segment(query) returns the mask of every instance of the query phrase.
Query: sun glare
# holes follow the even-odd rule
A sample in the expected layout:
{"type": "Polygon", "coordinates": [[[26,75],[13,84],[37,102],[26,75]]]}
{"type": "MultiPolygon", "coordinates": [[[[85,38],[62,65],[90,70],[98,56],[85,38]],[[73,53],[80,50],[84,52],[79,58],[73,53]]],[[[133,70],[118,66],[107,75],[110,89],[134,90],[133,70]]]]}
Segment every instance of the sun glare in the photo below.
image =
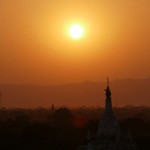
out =
{"type": "Polygon", "coordinates": [[[69,32],[70,36],[75,39],[81,38],[83,35],[84,31],[82,27],[78,25],[74,25],[70,27],[69,32]]]}

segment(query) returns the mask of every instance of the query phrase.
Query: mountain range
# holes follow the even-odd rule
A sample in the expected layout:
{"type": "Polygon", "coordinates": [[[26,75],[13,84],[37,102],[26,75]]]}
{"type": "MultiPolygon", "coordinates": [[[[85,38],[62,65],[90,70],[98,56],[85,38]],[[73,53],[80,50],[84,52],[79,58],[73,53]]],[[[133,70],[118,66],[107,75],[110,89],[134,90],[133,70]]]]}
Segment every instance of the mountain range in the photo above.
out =
{"type": "MultiPolygon", "coordinates": [[[[82,106],[102,106],[103,108],[105,101],[105,89],[107,84],[104,82],[99,83],[95,82],[85,81],[81,83],[77,83],[62,85],[47,86],[29,85],[20,85],[10,84],[4,85],[6,84],[0,84],[1,100],[0,104],[2,106],[0,107],[18,108],[25,108],[46,107],[50,107],[52,103],[56,106],[71,106],[75,107],[82,106]]],[[[113,106],[122,107],[122,106],[131,105],[137,106],[141,105],[150,106],[150,78],[146,78],[148,79],[123,79],[117,80],[110,82],[110,86],[112,93],[112,98],[113,106]]]]}

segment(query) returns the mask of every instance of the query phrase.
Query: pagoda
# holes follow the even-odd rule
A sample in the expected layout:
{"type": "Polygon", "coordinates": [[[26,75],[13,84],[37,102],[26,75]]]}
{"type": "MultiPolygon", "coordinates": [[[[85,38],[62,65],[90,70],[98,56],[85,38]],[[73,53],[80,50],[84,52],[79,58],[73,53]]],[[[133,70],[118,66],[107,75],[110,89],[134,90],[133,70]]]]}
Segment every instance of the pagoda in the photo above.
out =
{"type": "Polygon", "coordinates": [[[92,135],[91,134],[89,130],[88,134],[87,139],[85,143],[78,147],[78,150],[139,150],[137,145],[133,142],[135,140],[131,140],[131,136],[125,136],[121,133],[119,123],[115,117],[114,113],[113,112],[111,97],[111,93],[109,85],[109,80],[107,77],[107,86],[105,90],[105,94],[106,98],[105,103],[105,109],[101,120],[99,120],[98,128],[96,134],[92,135]]]}

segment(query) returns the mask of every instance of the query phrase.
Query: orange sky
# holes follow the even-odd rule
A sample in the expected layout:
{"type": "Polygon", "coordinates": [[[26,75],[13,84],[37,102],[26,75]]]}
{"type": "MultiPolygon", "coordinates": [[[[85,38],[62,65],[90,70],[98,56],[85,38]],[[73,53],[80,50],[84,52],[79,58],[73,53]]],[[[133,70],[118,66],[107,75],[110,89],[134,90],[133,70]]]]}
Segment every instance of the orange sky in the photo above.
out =
{"type": "Polygon", "coordinates": [[[20,0],[0,0],[0,83],[12,83],[35,84],[47,85],[52,84],[59,84],[75,82],[80,82],[85,80],[96,81],[104,81],[109,74],[111,80],[119,78],[144,78],[150,76],[150,63],[149,59],[150,55],[150,8],[149,10],[150,0],[106,0],[78,0],[20,0]],[[67,31],[69,26],[74,23],[79,23],[85,28],[85,35],[79,40],[74,40],[69,37],[67,31]]]}

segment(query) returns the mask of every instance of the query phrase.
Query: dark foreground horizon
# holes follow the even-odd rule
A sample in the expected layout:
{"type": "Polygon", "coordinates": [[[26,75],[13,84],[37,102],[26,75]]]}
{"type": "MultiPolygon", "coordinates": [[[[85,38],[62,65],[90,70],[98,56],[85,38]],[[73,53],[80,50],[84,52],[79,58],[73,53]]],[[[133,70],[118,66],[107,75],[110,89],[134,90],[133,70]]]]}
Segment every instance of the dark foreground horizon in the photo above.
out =
{"type": "MultiPolygon", "coordinates": [[[[16,150],[50,150],[48,149],[55,150],[77,150],[80,145],[87,143],[87,135],[89,128],[92,134],[96,133],[98,125],[98,123],[103,117],[104,108],[92,108],[94,109],[88,108],[76,108],[69,110],[67,107],[57,108],[53,105],[48,109],[41,108],[37,109],[0,109],[0,149],[12,150],[12,146],[16,150]]],[[[150,141],[150,107],[129,107],[119,108],[114,108],[114,112],[117,117],[119,121],[120,127],[124,135],[128,135],[129,129],[133,137],[129,139],[131,143],[135,142],[140,150],[150,150],[149,140],[150,141]]],[[[110,108],[106,104],[107,110],[105,107],[105,115],[110,114],[110,108]]],[[[110,126],[113,124],[109,124],[108,127],[110,126]]],[[[109,95],[109,92],[105,93],[109,95]]]]}

